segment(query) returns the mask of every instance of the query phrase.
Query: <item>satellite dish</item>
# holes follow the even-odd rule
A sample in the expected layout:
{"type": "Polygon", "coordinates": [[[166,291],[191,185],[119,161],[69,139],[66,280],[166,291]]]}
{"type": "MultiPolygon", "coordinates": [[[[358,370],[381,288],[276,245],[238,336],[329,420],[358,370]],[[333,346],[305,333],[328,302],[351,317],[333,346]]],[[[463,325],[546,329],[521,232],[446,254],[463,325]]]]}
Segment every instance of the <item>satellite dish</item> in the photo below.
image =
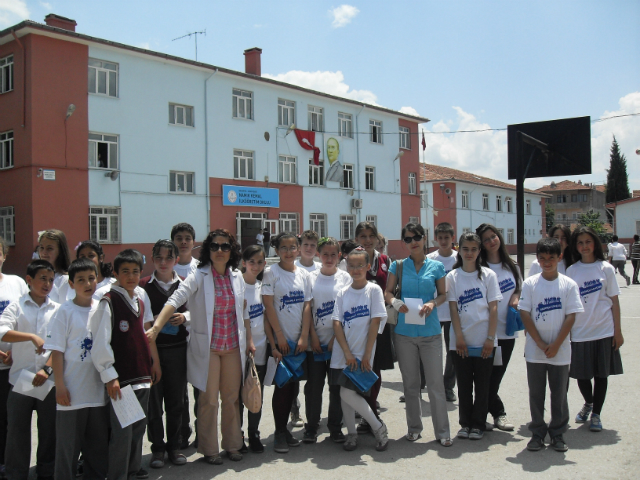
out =
{"type": "Polygon", "coordinates": [[[265,132],[264,135],[265,140],[268,141],[270,140],[270,136],[269,132],[265,132]]]}

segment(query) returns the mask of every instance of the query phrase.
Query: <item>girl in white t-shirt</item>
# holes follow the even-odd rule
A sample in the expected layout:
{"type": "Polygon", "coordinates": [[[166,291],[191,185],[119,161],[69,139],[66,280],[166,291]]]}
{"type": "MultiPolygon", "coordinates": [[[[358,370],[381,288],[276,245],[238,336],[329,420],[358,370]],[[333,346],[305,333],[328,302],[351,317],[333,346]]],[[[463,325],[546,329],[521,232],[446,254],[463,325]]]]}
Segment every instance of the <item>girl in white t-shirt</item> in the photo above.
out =
{"type": "MultiPolygon", "coordinates": [[[[278,363],[283,356],[290,353],[289,341],[294,345],[295,353],[307,351],[309,330],[312,319],[311,308],[312,293],[309,272],[296,266],[295,262],[299,247],[297,237],[291,233],[284,232],[272,238],[272,243],[280,261],[266,270],[262,284],[262,295],[267,320],[273,330],[276,339],[270,339],[271,354],[278,363]]],[[[275,427],[274,450],[279,453],[287,453],[290,447],[299,446],[300,442],[293,437],[287,426],[289,416],[293,402],[299,391],[299,381],[295,380],[287,383],[281,388],[276,385],[272,399],[272,404],[275,427]]]]}
{"type": "Polygon", "coordinates": [[[50,229],[40,233],[38,241],[40,246],[38,251],[40,259],[46,260],[53,265],[55,273],[53,288],[49,294],[49,298],[56,303],[64,303],[67,299],[67,295],[70,288],[68,280],[67,270],[71,262],[69,250],[65,234],[61,231],[56,229],[50,229]]]}
{"type": "MultiPolygon", "coordinates": [[[[573,263],[572,254],[572,250],[569,245],[571,235],[571,231],[568,226],[560,224],[556,224],[549,230],[548,235],[549,238],[555,238],[561,243],[563,261],[559,262],[557,267],[558,273],[565,275],[566,273],[566,269],[573,263]]],[[[528,273],[527,278],[542,272],[542,270],[536,257],[531,265],[528,273]]]]}
{"type": "Polygon", "coordinates": [[[386,450],[388,443],[388,434],[386,425],[377,417],[361,393],[342,371],[346,368],[357,369],[357,360],[360,360],[362,370],[372,371],[378,333],[385,327],[387,315],[382,289],[377,285],[367,281],[366,275],[371,267],[368,253],[361,247],[356,247],[347,257],[347,268],[353,280],[352,285],[341,290],[336,299],[332,316],[335,339],[331,362],[331,384],[340,385],[340,395],[344,421],[348,432],[343,448],[349,452],[357,448],[357,434],[355,422],[355,411],[359,412],[371,427],[377,441],[376,450],[381,451],[386,450]]]}
{"type": "Polygon", "coordinates": [[[480,440],[484,434],[488,409],[489,388],[493,365],[493,354],[496,343],[497,317],[498,301],[502,299],[496,275],[491,269],[481,266],[480,259],[481,239],[474,233],[468,232],[461,236],[459,242],[460,248],[454,269],[446,276],[447,294],[451,315],[450,348],[458,354],[453,356],[458,387],[459,409],[459,421],[461,428],[457,434],[458,438],[480,440]],[[475,402],[473,397],[475,389],[475,402]]]}
{"type": "MultiPolygon", "coordinates": [[[[96,291],[107,285],[117,282],[113,276],[113,269],[111,263],[104,262],[105,256],[102,247],[97,241],[91,240],[85,240],[76,247],[76,259],[87,258],[93,262],[96,265],[98,274],[96,291]]],[[[75,295],[75,289],[69,289],[66,300],[74,299],[75,295]]],[[[94,297],[97,301],[100,299],[94,293],[94,297]]],[[[60,303],[63,303],[62,298],[60,303]]]]}
{"type": "Polygon", "coordinates": [[[578,386],[585,400],[585,404],[577,415],[575,421],[583,424],[590,418],[590,430],[596,432],[602,431],[601,412],[605,400],[609,375],[623,374],[623,370],[619,349],[625,341],[621,332],[621,317],[618,296],[620,292],[613,267],[605,259],[601,242],[593,230],[588,227],[580,226],[572,233],[570,246],[577,262],[567,268],[567,275],[577,283],[584,312],[577,313],[571,332],[571,358],[570,377],[577,379],[578,386]]]}

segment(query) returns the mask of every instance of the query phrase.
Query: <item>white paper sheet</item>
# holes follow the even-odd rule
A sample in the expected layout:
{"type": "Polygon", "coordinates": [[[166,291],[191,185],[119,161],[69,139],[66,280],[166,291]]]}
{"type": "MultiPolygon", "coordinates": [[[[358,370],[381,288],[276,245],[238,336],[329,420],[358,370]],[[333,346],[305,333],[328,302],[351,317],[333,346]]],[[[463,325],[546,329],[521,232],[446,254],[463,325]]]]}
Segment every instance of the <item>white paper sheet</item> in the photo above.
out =
{"type": "Polygon", "coordinates": [[[421,298],[406,298],[403,300],[410,312],[404,314],[405,324],[409,324],[425,326],[425,317],[418,315],[424,304],[421,298]]]}
{"type": "Polygon", "coordinates": [[[111,399],[111,403],[120,423],[122,428],[124,428],[146,417],[145,416],[144,412],[130,384],[120,390],[122,397],[121,399],[115,400],[111,399]]]}
{"type": "Polygon", "coordinates": [[[276,372],[277,366],[277,362],[273,357],[269,357],[267,361],[267,367],[264,382],[264,387],[273,385],[273,380],[276,372]]]}
{"type": "Polygon", "coordinates": [[[501,347],[497,345],[495,352],[493,365],[496,366],[502,366],[503,364],[502,354],[501,347]]]}
{"type": "Polygon", "coordinates": [[[55,383],[51,380],[46,380],[42,386],[34,387],[32,383],[36,373],[31,372],[26,369],[23,369],[16,382],[13,388],[14,392],[29,396],[43,401],[55,385],[55,383]]]}

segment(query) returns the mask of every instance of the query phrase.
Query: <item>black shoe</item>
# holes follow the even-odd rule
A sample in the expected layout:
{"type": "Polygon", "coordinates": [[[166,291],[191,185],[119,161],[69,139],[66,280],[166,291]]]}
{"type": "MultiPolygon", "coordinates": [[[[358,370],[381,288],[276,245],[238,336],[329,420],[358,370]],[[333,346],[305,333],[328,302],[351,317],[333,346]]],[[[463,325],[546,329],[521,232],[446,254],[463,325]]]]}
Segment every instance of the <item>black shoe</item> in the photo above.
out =
{"type": "Polygon", "coordinates": [[[345,435],[341,432],[343,431],[338,430],[330,433],[330,439],[335,443],[344,443],[346,439],[345,435]]]}
{"type": "Polygon", "coordinates": [[[457,398],[453,389],[446,389],[445,392],[446,397],[446,401],[450,402],[454,402],[458,399],[457,398]]]}
{"type": "Polygon", "coordinates": [[[145,470],[141,468],[136,474],[136,479],[145,479],[149,478],[149,473],[145,470]]]}
{"type": "Polygon", "coordinates": [[[312,444],[317,442],[317,436],[318,438],[317,432],[310,430],[305,430],[304,434],[303,435],[303,443],[312,444]]]}
{"type": "Polygon", "coordinates": [[[257,435],[251,436],[249,438],[249,448],[252,452],[257,453],[263,453],[265,448],[263,444],[261,442],[260,436],[256,434],[257,435]]]}
{"type": "Polygon", "coordinates": [[[242,445],[239,451],[242,454],[244,454],[248,452],[248,448],[245,442],[244,436],[242,439],[242,445]]]}
{"type": "Polygon", "coordinates": [[[284,433],[285,433],[286,442],[289,447],[296,447],[300,446],[300,441],[296,439],[288,429],[286,429],[284,433]]]}
{"type": "Polygon", "coordinates": [[[372,431],[371,427],[365,419],[361,419],[360,423],[357,427],[357,433],[360,434],[364,433],[368,433],[372,431]]]}

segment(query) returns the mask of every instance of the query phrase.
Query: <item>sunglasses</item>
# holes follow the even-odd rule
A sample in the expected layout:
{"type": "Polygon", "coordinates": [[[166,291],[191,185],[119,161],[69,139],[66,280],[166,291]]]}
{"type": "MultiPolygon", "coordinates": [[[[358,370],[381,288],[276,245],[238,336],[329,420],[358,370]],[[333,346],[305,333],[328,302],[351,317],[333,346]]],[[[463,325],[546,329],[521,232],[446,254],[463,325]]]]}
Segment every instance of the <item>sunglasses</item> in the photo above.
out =
{"type": "Polygon", "coordinates": [[[227,252],[231,251],[231,244],[227,242],[220,244],[212,242],[210,245],[210,250],[213,252],[217,252],[218,250],[222,250],[223,252],[227,252]]]}
{"type": "Polygon", "coordinates": [[[413,240],[414,241],[418,242],[422,240],[423,236],[424,235],[419,235],[417,234],[413,236],[408,236],[403,238],[403,240],[406,244],[410,244],[413,240]]]}

